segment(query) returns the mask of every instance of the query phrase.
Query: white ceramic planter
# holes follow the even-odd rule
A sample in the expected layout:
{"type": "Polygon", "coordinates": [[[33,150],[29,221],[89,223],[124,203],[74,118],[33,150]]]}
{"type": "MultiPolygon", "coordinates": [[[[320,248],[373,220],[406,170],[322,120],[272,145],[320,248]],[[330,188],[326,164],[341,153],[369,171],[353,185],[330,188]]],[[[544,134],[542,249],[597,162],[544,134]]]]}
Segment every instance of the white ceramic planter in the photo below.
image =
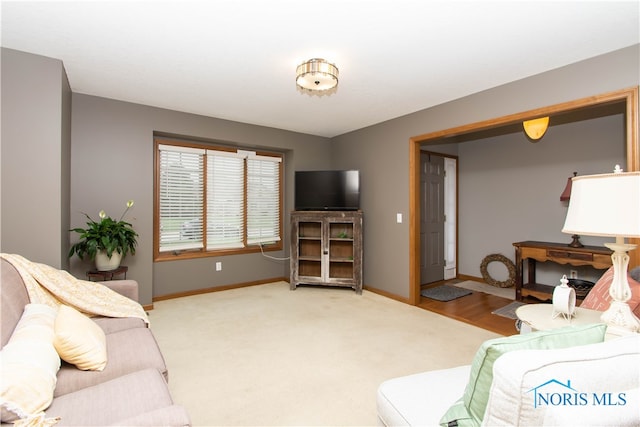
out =
{"type": "Polygon", "coordinates": [[[117,269],[120,265],[122,257],[122,254],[116,251],[113,252],[111,258],[107,257],[107,252],[103,250],[98,250],[95,259],[96,269],[100,271],[108,271],[117,269]]]}

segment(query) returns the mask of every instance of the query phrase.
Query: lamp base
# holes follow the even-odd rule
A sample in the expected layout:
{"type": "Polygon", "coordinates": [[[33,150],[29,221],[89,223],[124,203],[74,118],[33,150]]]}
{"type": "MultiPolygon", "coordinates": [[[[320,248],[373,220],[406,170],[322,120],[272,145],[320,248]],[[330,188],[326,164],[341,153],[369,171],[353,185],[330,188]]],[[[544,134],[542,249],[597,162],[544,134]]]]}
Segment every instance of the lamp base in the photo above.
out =
{"type": "Polygon", "coordinates": [[[608,333],[615,335],[623,335],[633,331],[635,333],[640,332],[640,319],[637,318],[631,310],[630,306],[626,302],[612,301],[610,306],[601,316],[601,320],[608,325],[608,333]]]}
{"type": "Polygon", "coordinates": [[[611,299],[610,307],[601,315],[601,320],[608,325],[608,334],[619,335],[631,332],[640,332],[640,320],[635,316],[627,302],[631,299],[632,294],[627,277],[627,271],[629,259],[627,252],[636,248],[636,244],[628,244],[624,243],[624,238],[616,237],[616,243],[605,243],[605,246],[613,251],[611,256],[614,272],[613,280],[610,287],[609,292],[611,299]]]}
{"type": "Polygon", "coordinates": [[[572,236],[572,242],[567,245],[570,247],[577,248],[581,248],[585,246],[579,241],[580,236],[576,234],[575,234],[573,235],[572,236]]]}

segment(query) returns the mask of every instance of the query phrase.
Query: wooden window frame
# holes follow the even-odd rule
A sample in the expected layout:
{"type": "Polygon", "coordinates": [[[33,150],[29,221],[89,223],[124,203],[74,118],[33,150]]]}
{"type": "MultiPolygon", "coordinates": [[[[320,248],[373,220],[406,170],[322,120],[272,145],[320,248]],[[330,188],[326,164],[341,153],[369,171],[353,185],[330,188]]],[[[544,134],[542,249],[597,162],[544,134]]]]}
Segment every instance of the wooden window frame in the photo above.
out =
{"type": "MultiPolygon", "coordinates": [[[[170,139],[159,137],[154,137],[154,173],[153,240],[154,262],[170,261],[188,259],[244,254],[282,250],[284,245],[283,227],[284,217],[283,201],[284,187],[284,154],[276,152],[258,151],[245,147],[229,147],[221,145],[170,139]],[[280,241],[268,244],[247,246],[247,172],[246,161],[244,175],[245,185],[243,198],[245,204],[244,215],[243,248],[235,248],[206,250],[206,227],[203,231],[203,248],[197,249],[170,251],[160,252],[160,204],[159,189],[160,167],[160,145],[165,145],[187,147],[201,149],[233,152],[246,151],[253,151],[256,155],[280,158],[279,167],[279,204],[280,208],[279,229],[280,241]]],[[[206,161],[203,169],[205,174],[204,199],[204,207],[203,223],[206,224],[206,161]]]]}

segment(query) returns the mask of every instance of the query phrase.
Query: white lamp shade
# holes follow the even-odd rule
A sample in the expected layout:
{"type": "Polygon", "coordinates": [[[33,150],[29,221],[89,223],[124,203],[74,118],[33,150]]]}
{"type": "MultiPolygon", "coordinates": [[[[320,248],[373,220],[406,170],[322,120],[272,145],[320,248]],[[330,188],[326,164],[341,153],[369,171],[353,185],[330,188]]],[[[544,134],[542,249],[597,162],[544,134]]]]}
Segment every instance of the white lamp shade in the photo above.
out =
{"type": "Polygon", "coordinates": [[[640,237],[640,172],[631,172],[629,173],[617,173],[597,175],[579,176],[573,178],[570,201],[567,216],[562,232],[572,234],[599,236],[634,237],[640,237]]]}

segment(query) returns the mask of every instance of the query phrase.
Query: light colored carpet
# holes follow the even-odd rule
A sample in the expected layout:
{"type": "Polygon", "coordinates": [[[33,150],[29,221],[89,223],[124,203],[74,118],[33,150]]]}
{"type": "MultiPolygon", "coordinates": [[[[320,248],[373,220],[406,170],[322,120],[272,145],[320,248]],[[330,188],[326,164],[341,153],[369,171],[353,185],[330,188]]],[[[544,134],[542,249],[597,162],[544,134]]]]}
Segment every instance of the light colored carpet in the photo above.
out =
{"type": "Polygon", "coordinates": [[[490,285],[483,283],[469,280],[458,283],[452,284],[454,286],[478,292],[488,293],[493,295],[508,299],[515,300],[515,287],[506,288],[502,288],[490,285]]]}
{"type": "Polygon", "coordinates": [[[286,281],[269,284],[157,302],[150,313],[151,327],[164,354],[169,371],[169,385],[175,402],[186,406],[195,426],[318,425],[364,426],[376,424],[376,391],[379,384],[389,378],[470,363],[479,345],[484,341],[500,335],[366,291],[359,297],[351,289],[304,287],[291,291],[286,281]]]}

